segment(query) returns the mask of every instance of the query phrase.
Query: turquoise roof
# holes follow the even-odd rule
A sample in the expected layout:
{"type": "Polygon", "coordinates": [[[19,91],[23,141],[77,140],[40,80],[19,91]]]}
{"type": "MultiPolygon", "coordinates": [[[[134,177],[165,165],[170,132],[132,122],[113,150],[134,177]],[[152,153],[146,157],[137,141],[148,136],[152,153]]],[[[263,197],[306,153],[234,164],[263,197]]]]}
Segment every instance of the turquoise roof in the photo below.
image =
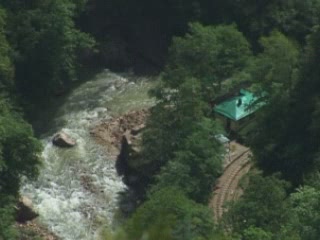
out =
{"type": "Polygon", "coordinates": [[[255,96],[250,92],[243,89],[240,90],[240,95],[227,100],[219,104],[214,107],[214,111],[231,119],[237,121],[251,114],[257,110],[265,104],[266,103],[262,102],[252,105],[258,98],[255,96]]]}

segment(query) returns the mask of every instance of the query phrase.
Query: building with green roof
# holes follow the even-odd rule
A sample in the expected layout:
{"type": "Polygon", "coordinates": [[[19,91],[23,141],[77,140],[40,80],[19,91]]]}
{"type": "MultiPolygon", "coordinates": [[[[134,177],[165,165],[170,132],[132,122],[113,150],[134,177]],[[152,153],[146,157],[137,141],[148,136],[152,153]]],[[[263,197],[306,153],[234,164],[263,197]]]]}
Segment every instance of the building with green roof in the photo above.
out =
{"type": "Polygon", "coordinates": [[[254,94],[246,90],[241,89],[239,95],[238,95],[220,103],[215,106],[213,110],[217,115],[226,125],[227,130],[236,130],[243,121],[243,120],[247,118],[255,112],[265,104],[264,102],[254,103],[259,99],[254,94]]]}

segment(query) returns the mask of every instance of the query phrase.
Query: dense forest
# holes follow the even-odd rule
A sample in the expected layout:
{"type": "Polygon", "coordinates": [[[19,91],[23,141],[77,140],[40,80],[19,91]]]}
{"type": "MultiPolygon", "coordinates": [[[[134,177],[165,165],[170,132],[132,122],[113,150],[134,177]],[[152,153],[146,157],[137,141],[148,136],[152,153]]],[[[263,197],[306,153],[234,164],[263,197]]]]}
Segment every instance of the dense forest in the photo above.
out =
{"type": "Polygon", "coordinates": [[[135,210],[129,213],[121,227],[111,233],[107,230],[103,235],[103,239],[196,240],[317,240],[320,236],[320,149],[318,144],[320,135],[320,46],[320,0],[262,0],[256,1],[246,0],[140,1],[108,0],[0,0],[0,240],[21,239],[15,227],[15,205],[19,198],[20,178],[36,179],[41,165],[41,143],[36,138],[29,121],[34,111],[41,108],[45,102],[50,101],[65,93],[87,72],[100,68],[107,67],[115,71],[133,70],[136,74],[160,74],[160,79],[157,85],[150,93],[157,103],[152,109],[143,134],[141,151],[134,170],[139,179],[127,186],[139,196],[135,200],[135,210]],[[244,193],[238,201],[231,202],[221,221],[215,223],[212,211],[208,206],[214,184],[223,171],[222,164],[224,149],[214,136],[224,131],[220,123],[213,114],[210,103],[240,86],[246,86],[266,104],[256,115],[253,126],[240,137],[253,153],[254,170],[249,174],[244,193]]]}

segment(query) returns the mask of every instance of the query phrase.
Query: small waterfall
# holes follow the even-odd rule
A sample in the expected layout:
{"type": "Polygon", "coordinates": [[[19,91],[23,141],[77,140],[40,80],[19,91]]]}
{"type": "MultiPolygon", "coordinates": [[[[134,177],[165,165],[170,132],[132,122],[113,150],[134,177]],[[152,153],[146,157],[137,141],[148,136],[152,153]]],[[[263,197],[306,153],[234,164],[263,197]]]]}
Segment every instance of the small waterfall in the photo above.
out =
{"type": "MultiPolygon", "coordinates": [[[[73,90],[65,102],[59,109],[53,121],[57,129],[61,129],[77,140],[77,146],[70,149],[60,149],[51,144],[52,135],[48,134],[41,139],[44,146],[43,157],[43,166],[37,181],[24,183],[21,192],[25,196],[29,197],[40,214],[40,221],[64,240],[87,240],[96,239],[95,233],[103,226],[112,224],[114,214],[117,210],[117,193],[125,188],[121,180],[116,173],[114,156],[108,155],[103,148],[95,143],[89,134],[89,128],[96,122],[103,118],[107,118],[130,109],[152,104],[146,93],[149,86],[147,81],[132,82],[121,76],[105,70],[94,79],[85,83],[73,90]]],[[[52,129],[48,129],[47,133],[52,133],[52,129]]]]}

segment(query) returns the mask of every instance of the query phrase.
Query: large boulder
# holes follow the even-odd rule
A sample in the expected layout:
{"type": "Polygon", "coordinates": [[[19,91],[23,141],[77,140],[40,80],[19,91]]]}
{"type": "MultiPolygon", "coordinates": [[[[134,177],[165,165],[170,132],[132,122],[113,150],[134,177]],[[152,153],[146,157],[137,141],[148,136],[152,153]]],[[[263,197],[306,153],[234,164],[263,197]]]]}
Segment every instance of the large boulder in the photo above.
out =
{"type": "Polygon", "coordinates": [[[120,152],[117,158],[116,165],[116,169],[118,174],[123,177],[124,183],[128,186],[132,186],[139,185],[142,180],[140,174],[137,172],[136,165],[140,165],[139,164],[141,148],[141,134],[133,135],[131,130],[127,130],[122,136],[120,152]]]}
{"type": "Polygon", "coordinates": [[[37,212],[34,211],[32,201],[28,198],[24,196],[22,197],[21,197],[16,207],[16,221],[20,223],[24,223],[32,220],[39,216],[37,212]]]}
{"type": "Polygon", "coordinates": [[[75,140],[65,133],[63,132],[59,132],[54,136],[52,141],[54,145],[59,146],[57,147],[62,147],[66,148],[68,147],[72,147],[76,145],[76,140],[75,140]]]}

